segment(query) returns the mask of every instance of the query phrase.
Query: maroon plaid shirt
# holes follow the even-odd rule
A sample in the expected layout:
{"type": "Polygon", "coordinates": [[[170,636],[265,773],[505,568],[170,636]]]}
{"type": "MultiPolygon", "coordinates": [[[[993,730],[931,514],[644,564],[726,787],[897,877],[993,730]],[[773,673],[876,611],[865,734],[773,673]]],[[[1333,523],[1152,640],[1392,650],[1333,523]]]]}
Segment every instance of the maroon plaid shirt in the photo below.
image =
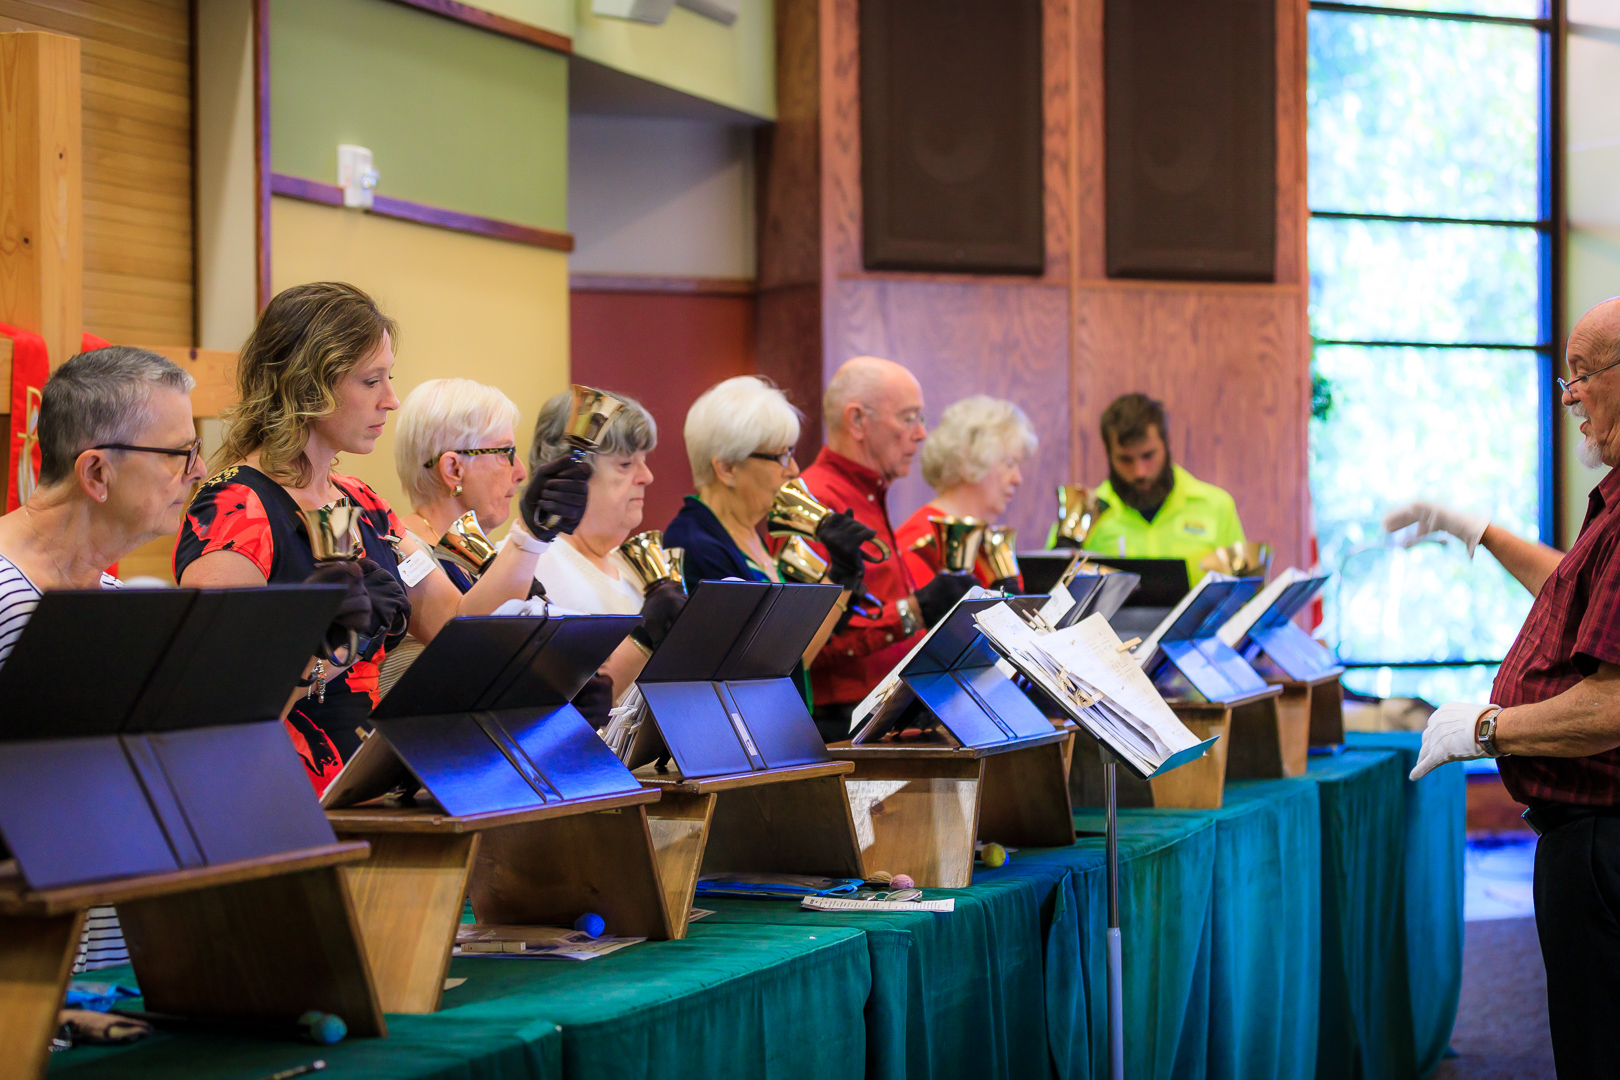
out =
{"type": "MultiPolygon", "coordinates": [[[[1589,508],[1578,539],[1543,586],[1493,685],[1492,702],[1505,707],[1544,701],[1567,690],[1595,671],[1599,662],[1620,665],[1620,475],[1620,470],[1612,470],[1589,495],[1589,508]]],[[[1530,804],[1549,802],[1604,806],[1620,804],[1620,748],[1582,758],[1504,757],[1498,760],[1502,778],[1515,800],[1530,804]]]]}

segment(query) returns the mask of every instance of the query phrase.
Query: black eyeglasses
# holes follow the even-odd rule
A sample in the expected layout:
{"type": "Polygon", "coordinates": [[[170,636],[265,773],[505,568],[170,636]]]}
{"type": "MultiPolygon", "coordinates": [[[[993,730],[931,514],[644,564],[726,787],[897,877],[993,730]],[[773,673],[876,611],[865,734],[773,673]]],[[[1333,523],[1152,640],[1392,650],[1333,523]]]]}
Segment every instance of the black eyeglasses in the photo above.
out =
{"type": "Polygon", "coordinates": [[[424,463],[424,468],[434,468],[439,460],[445,453],[454,453],[469,456],[477,456],[497,454],[506,456],[508,466],[515,466],[516,460],[516,447],[512,445],[502,447],[450,450],[444,451],[434,459],[424,463]]]}
{"type": "Polygon", "coordinates": [[[154,447],[125,444],[102,444],[88,448],[94,450],[115,450],[153,453],[171,456],[185,457],[186,461],[184,472],[189,473],[194,470],[199,459],[203,441],[199,437],[183,447],[177,448],[154,447]]]}
{"type": "Polygon", "coordinates": [[[1620,360],[1617,361],[1576,378],[1566,380],[1559,378],[1555,380],[1562,391],[1566,393],[1572,392],[1573,388],[1598,374],[1620,365],[1620,360]]]}
{"type": "Polygon", "coordinates": [[[775,462],[784,469],[790,468],[794,461],[795,455],[794,450],[790,449],[779,454],[773,454],[761,452],[755,452],[748,455],[749,458],[775,462]]]}

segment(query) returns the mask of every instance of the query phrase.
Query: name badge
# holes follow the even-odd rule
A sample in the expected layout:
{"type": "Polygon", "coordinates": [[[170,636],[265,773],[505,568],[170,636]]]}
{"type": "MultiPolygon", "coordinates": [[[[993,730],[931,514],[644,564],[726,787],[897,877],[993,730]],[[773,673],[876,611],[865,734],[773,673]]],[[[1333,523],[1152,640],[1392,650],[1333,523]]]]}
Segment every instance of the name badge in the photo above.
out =
{"type": "Polygon", "coordinates": [[[1204,524],[1196,522],[1185,522],[1182,527],[1183,532],[1189,535],[1200,536],[1200,537],[1208,535],[1208,529],[1204,524]]]}
{"type": "Polygon", "coordinates": [[[419,549],[398,564],[401,577],[406,587],[413,587],[423,580],[433,571],[435,564],[433,559],[424,551],[419,549]]]}

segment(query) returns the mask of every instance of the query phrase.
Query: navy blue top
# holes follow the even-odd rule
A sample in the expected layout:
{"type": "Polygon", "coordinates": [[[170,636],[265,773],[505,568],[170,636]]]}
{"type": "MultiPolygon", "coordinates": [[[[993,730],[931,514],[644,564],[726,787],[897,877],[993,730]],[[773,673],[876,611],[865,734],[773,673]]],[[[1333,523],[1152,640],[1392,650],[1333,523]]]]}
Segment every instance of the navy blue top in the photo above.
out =
{"type": "Polygon", "coordinates": [[[769,582],[771,578],[745,555],[713,512],[696,495],[687,495],[681,509],[663,532],[664,548],[677,547],[684,549],[683,577],[690,592],[698,582],[733,577],[748,581],[769,582]]]}

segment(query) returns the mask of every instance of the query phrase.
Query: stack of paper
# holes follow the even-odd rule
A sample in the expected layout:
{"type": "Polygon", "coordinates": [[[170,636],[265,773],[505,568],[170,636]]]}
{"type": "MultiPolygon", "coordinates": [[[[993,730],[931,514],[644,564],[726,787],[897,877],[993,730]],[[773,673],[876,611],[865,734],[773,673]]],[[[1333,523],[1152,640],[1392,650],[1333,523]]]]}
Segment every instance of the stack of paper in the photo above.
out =
{"type": "Polygon", "coordinates": [[[467,924],[459,927],[456,940],[459,954],[514,958],[586,960],[594,959],[646,940],[642,937],[589,936],[583,932],[555,927],[467,924]]]}
{"type": "Polygon", "coordinates": [[[1003,604],[977,615],[978,626],[1010,663],[1050,696],[1072,718],[1106,746],[1138,775],[1146,777],[1202,755],[1202,744],[1177,718],[1132,656],[1125,652],[1119,638],[1101,614],[1095,614],[1068,628],[1042,636],[1003,604]]]}

